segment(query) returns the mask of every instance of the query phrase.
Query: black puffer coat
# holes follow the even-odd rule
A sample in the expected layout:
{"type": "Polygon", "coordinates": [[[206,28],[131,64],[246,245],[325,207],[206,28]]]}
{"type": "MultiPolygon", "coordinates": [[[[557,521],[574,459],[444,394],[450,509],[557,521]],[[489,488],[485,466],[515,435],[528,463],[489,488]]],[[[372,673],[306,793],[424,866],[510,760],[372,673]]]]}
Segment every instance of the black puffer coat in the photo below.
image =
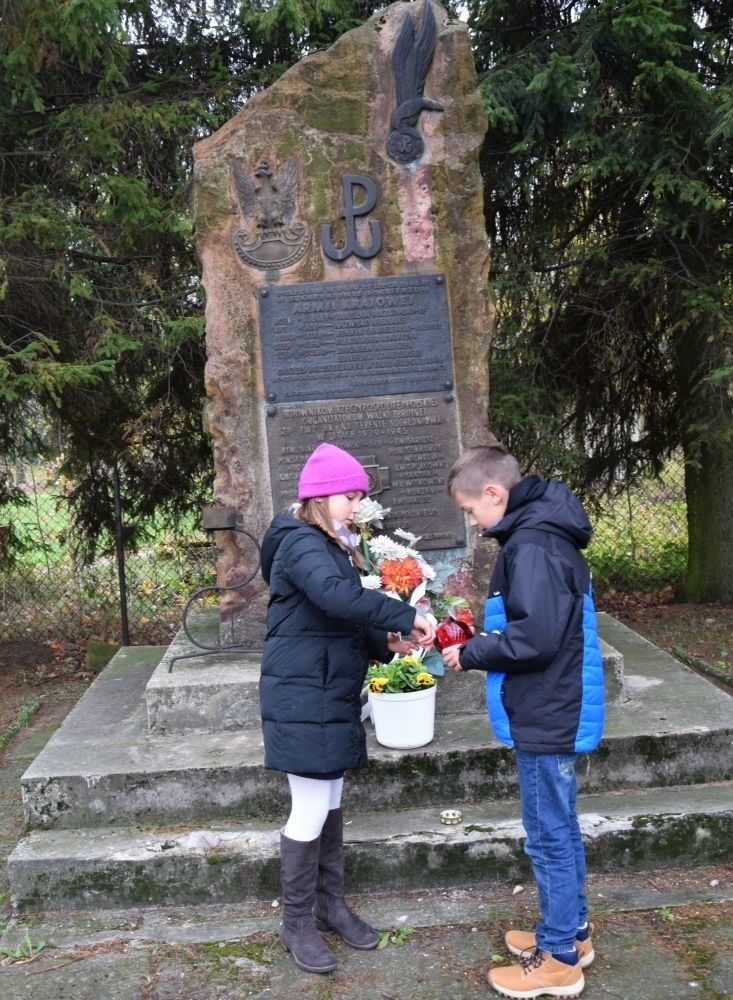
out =
{"type": "Polygon", "coordinates": [[[365,733],[361,721],[360,695],[369,659],[389,659],[386,631],[410,633],[416,613],[413,607],[363,587],[347,553],[320,530],[282,513],[275,517],[262,542],[262,573],[270,588],[266,638],[261,668],[260,699],[265,749],[265,767],[292,773],[329,773],[366,763],[365,733]]]}

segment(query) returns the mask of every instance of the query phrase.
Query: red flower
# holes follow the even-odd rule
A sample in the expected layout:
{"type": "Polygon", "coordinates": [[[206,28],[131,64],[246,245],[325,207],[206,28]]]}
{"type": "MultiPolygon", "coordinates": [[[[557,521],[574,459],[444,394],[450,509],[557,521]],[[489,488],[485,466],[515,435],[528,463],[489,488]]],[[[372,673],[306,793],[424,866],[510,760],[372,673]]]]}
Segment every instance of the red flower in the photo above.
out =
{"type": "Polygon", "coordinates": [[[419,563],[413,556],[408,556],[402,559],[386,559],[381,563],[380,572],[383,587],[387,590],[393,591],[406,597],[423,581],[423,572],[419,563]]]}

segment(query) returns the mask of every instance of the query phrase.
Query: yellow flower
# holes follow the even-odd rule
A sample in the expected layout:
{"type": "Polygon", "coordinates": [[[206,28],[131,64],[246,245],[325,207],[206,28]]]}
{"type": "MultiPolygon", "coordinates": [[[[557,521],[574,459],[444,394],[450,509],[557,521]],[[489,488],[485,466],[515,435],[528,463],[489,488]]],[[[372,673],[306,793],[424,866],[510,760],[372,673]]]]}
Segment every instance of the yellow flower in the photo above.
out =
{"type": "Polygon", "coordinates": [[[427,687],[432,686],[434,682],[432,675],[430,673],[423,671],[417,675],[416,680],[417,686],[427,687]]]}
{"type": "Polygon", "coordinates": [[[379,693],[388,685],[389,681],[387,677],[375,677],[370,682],[367,689],[375,693],[379,693]]]}

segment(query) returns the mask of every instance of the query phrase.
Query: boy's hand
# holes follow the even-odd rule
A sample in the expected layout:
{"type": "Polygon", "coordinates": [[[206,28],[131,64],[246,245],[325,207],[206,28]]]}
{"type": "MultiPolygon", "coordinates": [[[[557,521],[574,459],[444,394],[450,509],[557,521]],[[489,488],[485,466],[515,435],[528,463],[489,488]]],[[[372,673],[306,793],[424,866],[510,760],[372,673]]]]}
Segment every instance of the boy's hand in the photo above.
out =
{"type": "Polygon", "coordinates": [[[441,653],[443,660],[447,666],[454,670],[459,672],[463,670],[459,661],[461,644],[455,644],[447,647],[444,647],[441,653]]]}
{"type": "Polygon", "coordinates": [[[410,639],[417,643],[426,650],[432,649],[435,637],[435,627],[427,618],[419,614],[415,617],[412,630],[410,634],[410,639]]]}

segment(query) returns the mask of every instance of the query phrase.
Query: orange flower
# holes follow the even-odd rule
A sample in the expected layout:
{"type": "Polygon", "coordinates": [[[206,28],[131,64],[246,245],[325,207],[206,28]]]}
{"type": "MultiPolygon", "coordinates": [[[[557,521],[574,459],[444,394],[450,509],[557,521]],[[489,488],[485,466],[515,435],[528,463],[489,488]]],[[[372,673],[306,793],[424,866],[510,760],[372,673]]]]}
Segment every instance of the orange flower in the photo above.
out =
{"type": "Polygon", "coordinates": [[[386,559],[381,563],[380,570],[381,578],[384,588],[406,597],[423,581],[423,573],[419,563],[413,556],[408,556],[402,559],[386,559]]]}

